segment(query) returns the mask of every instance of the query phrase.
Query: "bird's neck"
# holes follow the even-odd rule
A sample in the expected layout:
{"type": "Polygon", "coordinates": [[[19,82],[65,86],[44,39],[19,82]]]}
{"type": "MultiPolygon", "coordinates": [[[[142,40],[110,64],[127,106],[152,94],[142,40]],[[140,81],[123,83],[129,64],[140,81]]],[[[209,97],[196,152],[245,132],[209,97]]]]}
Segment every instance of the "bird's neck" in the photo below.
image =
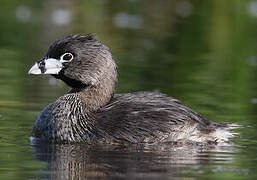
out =
{"type": "Polygon", "coordinates": [[[109,87],[105,87],[97,86],[99,87],[94,87],[76,88],[72,88],[69,92],[68,94],[75,95],[74,97],[81,99],[80,100],[83,104],[87,111],[93,111],[97,110],[105,105],[109,102],[112,97],[114,92],[114,88],[109,87]]]}

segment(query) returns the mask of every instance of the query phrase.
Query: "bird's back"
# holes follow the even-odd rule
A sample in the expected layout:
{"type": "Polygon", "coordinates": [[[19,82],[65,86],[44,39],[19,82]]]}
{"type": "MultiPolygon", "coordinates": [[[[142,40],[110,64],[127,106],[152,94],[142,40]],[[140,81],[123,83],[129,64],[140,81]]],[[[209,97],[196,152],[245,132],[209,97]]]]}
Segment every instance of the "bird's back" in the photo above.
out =
{"type": "Polygon", "coordinates": [[[209,141],[211,140],[216,141],[215,137],[211,137],[211,135],[215,130],[215,128],[224,126],[222,124],[214,123],[208,120],[182,104],[176,99],[172,98],[160,93],[150,92],[135,92],[137,93],[120,94],[116,94],[108,104],[100,109],[97,114],[97,123],[98,132],[105,140],[116,141],[126,141],[135,143],[144,142],[149,142],[153,143],[155,142],[178,141],[188,140],[197,141],[209,141]]]}

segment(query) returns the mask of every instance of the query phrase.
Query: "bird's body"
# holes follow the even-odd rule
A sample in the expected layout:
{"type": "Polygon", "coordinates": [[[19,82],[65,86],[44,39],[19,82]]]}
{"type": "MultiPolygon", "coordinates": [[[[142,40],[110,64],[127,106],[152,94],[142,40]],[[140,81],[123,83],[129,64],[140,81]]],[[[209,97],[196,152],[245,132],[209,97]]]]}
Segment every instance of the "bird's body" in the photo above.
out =
{"type": "Polygon", "coordinates": [[[211,122],[184,105],[178,100],[156,92],[140,92],[124,94],[114,94],[115,87],[117,79],[116,65],[107,47],[90,35],[83,36],[79,35],[74,35],[58,40],[49,48],[46,58],[37,62],[30,70],[30,74],[51,74],[67,83],[72,89],[65,95],[59,98],[54,102],[46,107],[39,116],[35,124],[33,136],[51,142],[59,142],[114,143],[149,143],[177,141],[213,142],[214,143],[227,140],[227,133],[217,133],[217,131],[226,132],[227,124],[211,122]]]}

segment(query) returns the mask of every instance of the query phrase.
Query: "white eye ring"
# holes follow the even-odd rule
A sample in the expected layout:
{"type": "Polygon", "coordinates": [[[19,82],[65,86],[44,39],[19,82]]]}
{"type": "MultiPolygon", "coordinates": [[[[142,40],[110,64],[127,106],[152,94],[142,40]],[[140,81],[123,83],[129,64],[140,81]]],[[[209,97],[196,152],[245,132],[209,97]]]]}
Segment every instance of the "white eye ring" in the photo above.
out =
{"type": "Polygon", "coordinates": [[[72,53],[64,53],[64,54],[60,56],[60,62],[69,62],[74,59],[72,58],[74,57],[72,53]]]}

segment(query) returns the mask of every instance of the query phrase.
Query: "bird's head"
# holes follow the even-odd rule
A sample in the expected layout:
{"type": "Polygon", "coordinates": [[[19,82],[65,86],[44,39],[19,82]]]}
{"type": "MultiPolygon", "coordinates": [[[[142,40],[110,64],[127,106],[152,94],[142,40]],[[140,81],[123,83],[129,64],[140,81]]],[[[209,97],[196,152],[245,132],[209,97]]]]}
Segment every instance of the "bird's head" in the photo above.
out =
{"type": "Polygon", "coordinates": [[[116,65],[108,48],[104,45],[92,35],[88,34],[89,35],[71,35],[55,41],[49,48],[47,54],[41,59],[34,64],[30,69],[28,73],[37,75],[42,74],[50,74],[59,79],[63,80],[67,84],[73,88],[77,88],[101,86],[102,83],[107,83],[116,84],[117,78],[116,65]]]}

